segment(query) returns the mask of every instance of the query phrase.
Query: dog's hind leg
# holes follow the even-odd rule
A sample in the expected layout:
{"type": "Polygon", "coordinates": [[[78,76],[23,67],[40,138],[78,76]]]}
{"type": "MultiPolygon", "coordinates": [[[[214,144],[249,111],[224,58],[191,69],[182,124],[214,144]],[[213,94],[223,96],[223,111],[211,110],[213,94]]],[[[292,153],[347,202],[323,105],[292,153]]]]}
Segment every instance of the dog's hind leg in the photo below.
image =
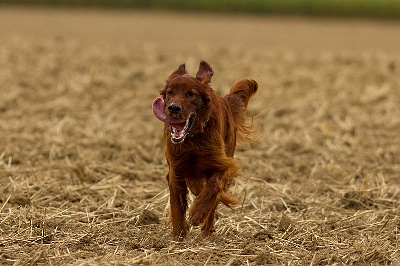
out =
{"type": "Polygon", "coordinates": [[[216,209],[221,200],[225,205],[229,206],[236,203],[234,199],[225,193],[226,188],[227,190],[226,180],[229,180],[228,172],[219,173],[217,172],[212,175],[208,180],[201,193],[197,197],[194,203],[189,211],[190,221],[192,225],[198,225],[203,223],[202,228],[202,237],[207,237],[211,235],[214,230],[214,221],[216,209]]]}
{"type": "Polygon", "coordinates": [[[203,223],[207,216],[209,216],[209,213],[215,211],[216,207],[217,207],[218,203],[217,197],[219,190],[217,179],[217,175],[214,174],[211,178],[208,179],[206,184],[203,188],[201,192],[197,197],[195,201],[191,207],[189,211],[190,223],[195,226],[203,223]]]}
{"type": "Polygon", "coordinates": [[[215,208],[210,209],[209,213],[208,214],[203,223],[201,230],[201,235],[204,239],[205,238],[209,236],[215,231],[214,228],[214,222],[216,210],[216,208],[218,204],[216,201],[215,208]]]}

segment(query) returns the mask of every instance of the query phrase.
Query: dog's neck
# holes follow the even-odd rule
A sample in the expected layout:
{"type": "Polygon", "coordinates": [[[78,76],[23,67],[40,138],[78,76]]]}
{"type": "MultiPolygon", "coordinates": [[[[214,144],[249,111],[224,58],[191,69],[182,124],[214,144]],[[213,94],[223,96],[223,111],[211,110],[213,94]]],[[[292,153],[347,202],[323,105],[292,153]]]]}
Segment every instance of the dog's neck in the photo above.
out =
{"type": "Polygon", "coordinates": [[[190,133],[189,132],[188,137],[193,137],[198,136],[198,135],[203,133],[204,131],[204,129],[207,125],[209,121],[207,120],[205,121],[200,125],[202,126],[201,130],[195,131],[197,132],[190,133]]]}

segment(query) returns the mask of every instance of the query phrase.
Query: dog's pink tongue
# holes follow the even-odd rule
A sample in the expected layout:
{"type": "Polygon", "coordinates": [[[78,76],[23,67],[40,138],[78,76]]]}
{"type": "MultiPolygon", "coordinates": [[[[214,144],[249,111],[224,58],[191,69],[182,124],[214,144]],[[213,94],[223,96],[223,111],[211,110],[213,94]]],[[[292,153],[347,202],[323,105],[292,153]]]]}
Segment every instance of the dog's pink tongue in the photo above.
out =
{"type": "Polygon", "coordinates": [[[165,102],[163,98],[162,97],[158,97],[153,101],[152,105],[152,109],[155,116],[160,120],[168,123],[168,121],[167,117],[165,113],[165,102]]]}
{"type": "Polygon", "coordinates": [[[185,127],[185,123],[170,123],[171,126],[175,128],[177,132],[181,132],[184,128],[185,127]]]}

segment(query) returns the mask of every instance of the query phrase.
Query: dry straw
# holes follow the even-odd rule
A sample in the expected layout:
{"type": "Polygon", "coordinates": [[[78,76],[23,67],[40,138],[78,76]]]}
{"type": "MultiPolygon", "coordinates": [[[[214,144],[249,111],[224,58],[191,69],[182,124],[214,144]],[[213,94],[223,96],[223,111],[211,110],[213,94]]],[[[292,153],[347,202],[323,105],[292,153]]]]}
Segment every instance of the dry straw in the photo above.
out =
{"type": "Polygon", "coordinates": [[[171,69],[175,67],[175,57],[160,49],[120,44],[118,48],[97,44],[89,47],[62,39],[40,42],[22,39],[2,43],[0,57],[0,80],[2,95],[0,102],[0,192],[0,265],[266,265],[400,265],[400,188],[400,106],[400,58],[363,54],[334,54],[304,55],[299,53],[269,52],[225,48],[223,53],[217,48],[208,48],[206,60],[217,63],[213,86],[222,95],[237,78],[250,75],[259,82],[259,91],[249,106],[249,116],[255,115],[262,128],[262,136],[258,142],[237,151],[237,157],[242,166],[243,177],[230,190],[242,203],[232,209],[219,207],[215,234],[207,240],[199,238],[199,228],[191,228],[190,238],[184,243],[173,242],[167,225],[169,205],[165,179],[166,167],[163,154],[162,125],[151,114],[150,105],[171,69]],[[235,68],[229,63],[232,58],[236,58],[235,68]]]}

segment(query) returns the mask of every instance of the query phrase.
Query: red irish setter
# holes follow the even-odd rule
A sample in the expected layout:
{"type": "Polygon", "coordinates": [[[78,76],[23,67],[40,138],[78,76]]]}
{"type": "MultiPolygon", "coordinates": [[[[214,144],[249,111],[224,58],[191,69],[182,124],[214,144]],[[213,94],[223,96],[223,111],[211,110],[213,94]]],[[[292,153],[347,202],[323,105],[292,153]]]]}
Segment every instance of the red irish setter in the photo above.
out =
{"type": "Polygon", "coordinates": [[[192,225],[202,224],[201,235],[205,237],[211,235],[214,230],[214,218],[217,205],[221,202],[227,206],[237,203],[235,199],[226,193],[229,186],[233,180],[240,173],[237,164],[233,157],[237,140],[251,140],[251,133],[254,132],[252,124],[246,123],[245,113],[249,99],[257,90],[258,86],[255,80],[247,79],[242,79],[235,83],[227,96],[221,97],[215,94],[209,84],[214,73],[209,64],[202,60],[195,78],[191,76],[185,71],[185,64],[180,65],[170,76],[166,82],[166,87],[159,92],[161,96],[155,99],[152,106],[155,116],[165,123],[164,136],[165,154],[169,169],[167,179],[170,192],[170,219],[173,229],[173,236],[175,240],[185,239],[188,227],[185,218],[188,205],[187,200],[188,189],[197,197],[189,211],[189,218],[192,225]]]}

